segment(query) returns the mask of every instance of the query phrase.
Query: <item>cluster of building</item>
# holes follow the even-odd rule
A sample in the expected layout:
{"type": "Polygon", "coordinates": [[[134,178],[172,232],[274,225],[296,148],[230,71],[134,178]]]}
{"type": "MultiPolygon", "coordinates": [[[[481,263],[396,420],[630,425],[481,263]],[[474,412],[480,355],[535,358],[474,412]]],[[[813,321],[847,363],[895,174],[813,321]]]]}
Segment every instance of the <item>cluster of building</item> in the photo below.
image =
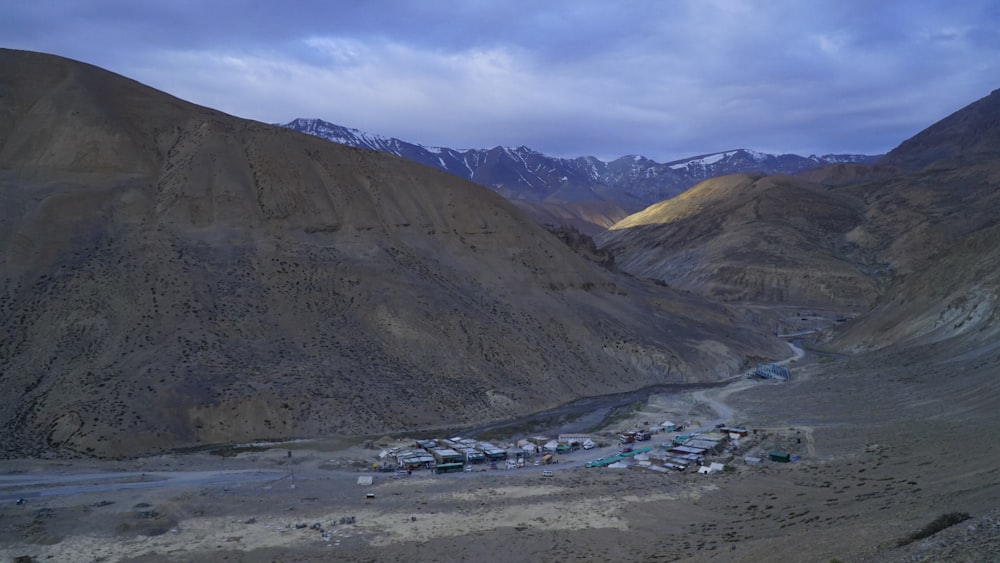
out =
{"type": "MultiPolygon", "coordinates": [[[[587,467],[626,467],[634,465],[656,471],[667,472],[671,470],[683,471],[692,466],[699,466],[699,472],[713,472],[722,470],[722,466],[716,463],[705,466],[706,457],[720,455],[728,449],[738,449],[739,439],[748,436],[748,430],[744,428],[723,426],[706,433],[679,434],[662,445],[662,450],[646,447],[635,449],[628,447],[617,455],[588,462],[587,467]]],[[[680,429],[678,425],[671,425],[671,429],[680,429]]]]}
{"type": "Polygon", "coordinates": [[[552,454],[568,452],[581,447],[588,449],[595,446],[589,434],[564,434],[555,439],[541,436],[520,440],[515,444],[499,447],[489,442],[459,437],[444,439],[428,439],[418,440],[408,448],[383,450],[379,455],[381,471],[411,471],[425,469],[432,470],[436,473],[448,473],[472,470],[474,466],[487,464],[495,470],[501,462],[507,468],[522,467],[534,457],[540,455],[540,463],[553,462],[552,454]]]}
{"type": "Polygon", "coordinates": [[[748,436],[748,430],[744,428],[722,426],[711,432],[694,434],[682,434],[675,437],[668,443],[664,444],[665,452],[665,463],[672,469],[682,469],[688,466],[697,464],[704,467],[705,457],[722,454],[728,446],[738,450],[740,439],[748,436]]]}

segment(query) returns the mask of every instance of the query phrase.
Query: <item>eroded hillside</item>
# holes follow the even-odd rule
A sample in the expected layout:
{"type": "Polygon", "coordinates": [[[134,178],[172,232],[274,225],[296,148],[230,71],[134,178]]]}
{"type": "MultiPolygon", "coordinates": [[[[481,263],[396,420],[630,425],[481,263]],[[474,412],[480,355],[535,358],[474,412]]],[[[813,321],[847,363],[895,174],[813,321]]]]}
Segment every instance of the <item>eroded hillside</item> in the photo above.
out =
{"type": "Polygon", "coordinates": [[[864,310],[874,304],[881,291],[878,266],[845,235],[863,221],[863,205],[858,199],[809,182],[785,176],[734,175],[707,180],[682,195],[650,207],[617,223],[608,233],[597,236],[601,247],[613,251],[618,268],[637,276],[662,280],[669,284],[722,301],[864,310]]]}
{"type": "Polygon", "coordinates": [[[739,370],[750,357],[779,357],[786,351],[780,342],[745,331],[731,310],[663,289],[616,276],[582,258],[497,195],[456,178],[383,154],[339,146],[316,138],[199,108],[91,66],[39,54],[1,51],[0,72],[0,389],[14,398],[0,406],[4,455],[36,454],[49,450],[111,457],[223,442],[336,434],[369,434],[502,419],[585,396],[661,383],[713,379],[739,370]]]}
{"type": "Polygon", "coordinates": [[[996,218],[1000,212],[1000,160],[990,141],[1000,135],[1000,92],[994,92],[901,144],[876,165],[835,166],[794,177],[737,175],[705,181],[682,195],[625,218],[597,239],[601,247],[614,253],[616,266],[637,276],[652,278],[716,299],[782,307],[816,307],[850,312],[853,320],[822,336],[823,343],[851,353],[949,342],[957,357],[969,358],[993,354],[998,333],[997,309],[1000,263],[996,218]]]}

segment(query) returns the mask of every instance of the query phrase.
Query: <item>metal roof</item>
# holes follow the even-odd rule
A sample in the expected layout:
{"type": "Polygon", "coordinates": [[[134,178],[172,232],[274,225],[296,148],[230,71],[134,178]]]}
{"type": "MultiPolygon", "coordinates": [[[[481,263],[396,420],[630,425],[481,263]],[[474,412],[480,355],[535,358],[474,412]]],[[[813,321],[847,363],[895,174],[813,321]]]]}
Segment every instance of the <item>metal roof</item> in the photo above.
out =
{"type": "Polygon", "coordinates": [[[761,364],[755,368],[751,375],[767,379],[786,380],[790,379],[790,373],[788,369],[783,366],[775,364],[761,364]]]}

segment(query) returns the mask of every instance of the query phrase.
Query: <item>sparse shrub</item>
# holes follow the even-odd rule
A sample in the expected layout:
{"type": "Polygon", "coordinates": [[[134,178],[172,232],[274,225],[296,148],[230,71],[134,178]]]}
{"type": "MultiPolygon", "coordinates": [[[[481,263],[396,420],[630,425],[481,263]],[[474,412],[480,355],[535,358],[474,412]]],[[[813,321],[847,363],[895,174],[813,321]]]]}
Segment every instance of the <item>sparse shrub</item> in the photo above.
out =
{"type": "Polygon", "coordinates": [[[929,537],[947,528],[965,521],[971,517],[968,513],[960,512],[952,512],[941,515],[920,530],[902,539],[898,543],[899,547],[915,541],[929,537]]]}

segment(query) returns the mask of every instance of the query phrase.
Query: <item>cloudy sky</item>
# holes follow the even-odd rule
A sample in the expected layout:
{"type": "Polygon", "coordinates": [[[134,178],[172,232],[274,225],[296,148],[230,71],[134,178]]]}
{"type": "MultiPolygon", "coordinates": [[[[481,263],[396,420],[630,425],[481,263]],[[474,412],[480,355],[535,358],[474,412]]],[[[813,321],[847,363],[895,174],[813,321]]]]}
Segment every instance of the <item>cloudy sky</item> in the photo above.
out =
{"type": "Polygon", "coordinates": [[[948,114],[1000,88],[1000,3],[995,0],[620,0],[452,0],[303,0],[287,2],[260,0],[35,0],[6,3],[0,23],[1,46],[53,53],[101,66],[188,100],[243,117],[274,123],[308,116],[421,144],[465,148],[525,145],[556,157],[597,156],[606,160],[633,153],[662,161],[738,147],[778,153],[882,153],[948,114]]]}

